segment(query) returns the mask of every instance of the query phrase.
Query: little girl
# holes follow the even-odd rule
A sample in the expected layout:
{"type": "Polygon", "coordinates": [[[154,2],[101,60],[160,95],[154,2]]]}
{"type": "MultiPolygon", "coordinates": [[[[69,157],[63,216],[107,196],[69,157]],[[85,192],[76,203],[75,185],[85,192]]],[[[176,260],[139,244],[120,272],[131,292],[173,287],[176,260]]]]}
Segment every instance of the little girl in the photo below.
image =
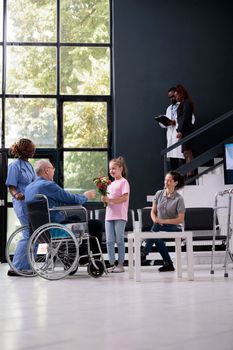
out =
{"type": "Polygon", "coordinates": [[[129,184],[126,178],[127,176],[127,170],[125,162],[122,156],[117,158],[112,159],[109,164],[109,171],[110,175],[115,179],[107,188],[108,194],[107,196],[102,196],[101,200],[107,204],[105,220],[105,228],[107,244],[107,249],[111,268],[108,270],[115,273],[124,272],[124,268],[123,266],[125,255],[124,233],[127,220],[130,188],[129,184]],[[115,266],[115,242],[117,243],[118,251],[118,264],[119,265],[115,266]]]}

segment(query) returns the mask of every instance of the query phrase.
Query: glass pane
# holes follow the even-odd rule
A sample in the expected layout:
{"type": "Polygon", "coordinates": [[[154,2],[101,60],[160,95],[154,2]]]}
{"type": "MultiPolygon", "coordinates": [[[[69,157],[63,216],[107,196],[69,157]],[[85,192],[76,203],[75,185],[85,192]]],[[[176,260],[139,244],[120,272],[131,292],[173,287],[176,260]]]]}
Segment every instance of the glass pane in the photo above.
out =
{"type": "Polygon", "coordinates": [[[2,46],[0,46],[0,93],[2,93],[2,46]]]}
{"type": "MultiPolygon", "coordinates": [[[[101,175],[108,176],[108,161],[107,152],[64,152],[64,188],[69,191],[73,193],[77,193],[81,194],[85,191],[91,189],[95,189],[95,186],[93,182],[94,178],[101,175]]],[[[97,196],[97,200],[99,200],[99,196],[97,196]]]]}
{"type": "Polygon", "coordinates": [[[61,93],[66,94],[96,95],[110,95],[110,52],[108,48],[99,48],[77,47],[76,48],[70,47],[61,47],[61,70],[60,74],[61,80],[61,93]]]}
{"type": "MultiPolygon", "coordinates": [[[[12,202],[12,197],[8,189],[7,196],[7,200],[8,202],[12,202]]],[[[10,158],[8,160],[8,168],[9,166],[9,165],[15,160],[10,158]]]]}
{"type": "Polygon", "coordinates": [[[13,232],[18,228],[22,226],[21,225],[15,213],[13,208],[8,208],[7,211],[7,240],[13,232]]]}
{"type": "Polygon", "coordinates": [[[7,93],[14,94],[54,94],[56,90],[56,49],[53,47],[28,47],[16,46],[7,48],[7,71],[6,75],[7,93]]]}
{"type": "Polygon", "coordinates": [[[56,117],[56,103],[55,99],[13,99],[6,99],[6,119],[5,121],[6,147],[10,147],[18,138],[23,137],[29,138],[35,143],[36,147],[51,148],[56,148],[56,142],[57,126],[56,117]]]}
{"type": "Polygon", "coordinates": [[[7,0],[7,41],[14,41],[39,42],[50,42],[56,40],[56,0],[7,0]]]}
{"type": "Polygon", "coordinates": [[[0,41],[3,41],[3,1],[0,1],[0,41]]]}
{"type": "Polygon", "coordinates": [[[64,136],[64,147],[80,147],[84,148],[89,147],[99,147],[107,148],[107,104],[103,102],[68,102],[63,104],[64,136]]]}
{"type": "MultiPolygon", "coordinates": [[[[41,158],[37,157],[38,158],[32,158],[28,159],[28,160],[33,167],[34,167],[36,162],[40,159],[45,159],[49,160],[49,158],[45,157],[42,156],[41,158]]],[[[12,196],[9,191],[8,189],[7,195],[7,199],[8,203],[11,203],[12,201],[12,196]]],[[[16,160],[13,158],[8,158],[8,168],[10,164],[16,160]]],[[[54,179],[55,181],[55,178],[54,179]]]]}
{"type": "Polygon", "coordinates": [[[64,0],[60,0],[61,6],[61,42],[68,42],[91,43],[110,43],[109,16],[109,0],[90,0],[82,1],[64,0]]]}
{"type": "Polygon", "coordinates": [[[0,147],[1,149],[2,137],[2,99],[0,99],[0,147]]]}

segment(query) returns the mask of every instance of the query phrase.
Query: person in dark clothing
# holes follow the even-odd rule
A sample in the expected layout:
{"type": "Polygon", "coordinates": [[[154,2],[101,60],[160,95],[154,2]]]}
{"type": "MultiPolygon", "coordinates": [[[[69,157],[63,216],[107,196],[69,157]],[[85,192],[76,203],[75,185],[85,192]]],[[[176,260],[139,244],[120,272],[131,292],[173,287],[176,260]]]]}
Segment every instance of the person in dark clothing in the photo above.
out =
{"type": "MultiPolygon", "coordinates": [[[[177,139],[179,140],[183,138],[189,134],[193,132],[194,128],[193,124],[193,120],[194,106],[192,100],[187,91],[182,85],[178,85],[177,84],[176,89],[174,94],[176,99],[179,104],[178,108],[177,109],[177,124],[178,122],[177,131],[177,139]]],[[[193,155],[192,146],[190,141],[186,142],[182,145],[182,151],[184,155],[186,162],[187,163],[191,162],[193,158],[193,155]]]]}

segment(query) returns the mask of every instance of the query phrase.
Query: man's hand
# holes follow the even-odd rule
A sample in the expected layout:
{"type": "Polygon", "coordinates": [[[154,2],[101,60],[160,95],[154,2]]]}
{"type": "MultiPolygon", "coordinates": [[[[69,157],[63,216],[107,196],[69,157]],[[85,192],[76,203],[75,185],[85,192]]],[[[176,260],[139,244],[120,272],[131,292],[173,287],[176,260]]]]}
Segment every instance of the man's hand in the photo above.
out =
{"type": "Polygon", "coordinates": [[[84,195],[90,200],[95,198],[96,196],[96,191],[94,190],[89,190],[85,192],[84,191],[84,195]]]}

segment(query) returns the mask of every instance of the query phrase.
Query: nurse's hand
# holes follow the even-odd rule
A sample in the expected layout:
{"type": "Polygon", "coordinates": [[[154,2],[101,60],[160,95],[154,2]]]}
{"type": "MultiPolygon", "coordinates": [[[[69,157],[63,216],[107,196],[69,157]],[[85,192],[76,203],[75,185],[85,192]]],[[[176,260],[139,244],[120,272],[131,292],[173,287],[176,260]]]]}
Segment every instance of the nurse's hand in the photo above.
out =
{"type": "Polygon", "coordinates": [[[14,197],[15,199],[21,201],[25,199],[25,197],[23,193],[19,192],[15,194],[14,197]]]}

